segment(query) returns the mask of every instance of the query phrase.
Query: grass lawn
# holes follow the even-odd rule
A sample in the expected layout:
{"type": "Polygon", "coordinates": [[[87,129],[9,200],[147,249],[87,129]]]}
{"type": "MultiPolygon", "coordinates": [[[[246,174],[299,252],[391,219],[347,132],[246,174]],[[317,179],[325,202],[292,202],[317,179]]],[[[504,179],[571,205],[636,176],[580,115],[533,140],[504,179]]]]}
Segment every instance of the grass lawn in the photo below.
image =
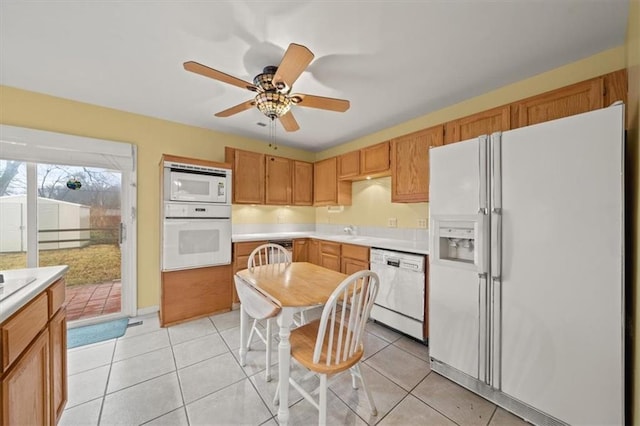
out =
{"type": "MultiPolygon", "coordinates": [[[[65,279],[67,286],[98,283],[121,278],[121,256],[119,246],[114,244],[100,244],[79,248],[48,250],[40,250],[39,255],[39,266],[69,265],[69,270],[65,279]]],[[[0,270],[26,268],[26,253],[0,253],[0,270]]]]}

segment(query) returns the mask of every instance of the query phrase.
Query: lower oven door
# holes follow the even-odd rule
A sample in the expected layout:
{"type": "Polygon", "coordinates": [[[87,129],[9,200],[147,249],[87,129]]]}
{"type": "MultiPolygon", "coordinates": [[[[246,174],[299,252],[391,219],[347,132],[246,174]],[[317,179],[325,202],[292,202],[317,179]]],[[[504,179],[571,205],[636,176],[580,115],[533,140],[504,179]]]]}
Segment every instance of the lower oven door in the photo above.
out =
{"type": "Polygon", "coordinates": [[[163,239],[162,270],[166,271],[231,264],[231,219],[183,219],[171,218],[164,219],[163,232],[163,239]]]}

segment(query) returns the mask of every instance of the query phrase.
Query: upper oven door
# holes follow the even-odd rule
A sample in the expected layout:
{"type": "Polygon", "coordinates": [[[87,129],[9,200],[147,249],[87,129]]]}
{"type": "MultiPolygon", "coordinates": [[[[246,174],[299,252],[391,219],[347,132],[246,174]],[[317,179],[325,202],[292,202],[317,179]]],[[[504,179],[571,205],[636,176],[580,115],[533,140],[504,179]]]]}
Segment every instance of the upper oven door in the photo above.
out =
{"type": "Polygon", "coordinates": [[[164,271],[231,264],[231,219],[195,219],[165,218],[163,228],[163,246],[162,267],[164,271]]]}
{"type": "Polygon", "coordinates": [[[183,201],[213,203],[229,204],[229,192],[227,176],[222,173],[187,172],[171,170],[169,174],[169,187],[168,189],[170,201],[183,201]]]}

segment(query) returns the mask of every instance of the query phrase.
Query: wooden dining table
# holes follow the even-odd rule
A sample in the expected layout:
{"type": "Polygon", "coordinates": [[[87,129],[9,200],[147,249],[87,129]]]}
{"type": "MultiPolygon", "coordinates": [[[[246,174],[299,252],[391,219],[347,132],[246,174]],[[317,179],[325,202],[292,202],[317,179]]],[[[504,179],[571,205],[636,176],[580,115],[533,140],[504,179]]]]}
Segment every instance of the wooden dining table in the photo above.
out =
{"type": "MultiPolygon", "coordinates": [[[[278,348],[279,384],[279,396],[278,421],[280,425],[287,425],[289,417],[288,401],[290,369],[290,356],[291,348],[289,337],[294,314],[302,309],[317,306],[323,306],[337,287],[348,276],[339,272],[306,262],[296,262],[289,264],[273,264],[255,267],[251,271],[247,269],[237,272],[236,276],[253,287],[282,308],[277,317],[280,341],[278,348]]],[[[244,366],[246,360],[249,319],[241,304],[241,344],[239,353],[241,362],[244,366]]]]}

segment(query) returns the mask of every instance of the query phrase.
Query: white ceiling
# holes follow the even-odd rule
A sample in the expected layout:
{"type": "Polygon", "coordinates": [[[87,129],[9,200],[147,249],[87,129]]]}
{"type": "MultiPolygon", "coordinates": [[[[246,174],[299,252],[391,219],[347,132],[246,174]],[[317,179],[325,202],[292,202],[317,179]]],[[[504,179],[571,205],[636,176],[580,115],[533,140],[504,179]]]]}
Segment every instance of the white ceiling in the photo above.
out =
{"type": "Polygon", "coordinates": [[[345,114],[301,107],[292,108],[301,130],[289,134],[277,125],[277,143],[316,152],[399,123],[624,43],[629,0],[476,0],[372,1],[147,1],[50,1],[0,0],[0,84],[267,141],[268,129],[255,124],[269,121],[255,108],[228,118],[216,118],[212,114],[252,98],[251,92],[185,71],[181,63],[193,60],[250,82],[267,65],[277,65],[290,42],[306,45],[316,57],[295,84],[294,92],[349,99],[352,106],[345,114]]]}

